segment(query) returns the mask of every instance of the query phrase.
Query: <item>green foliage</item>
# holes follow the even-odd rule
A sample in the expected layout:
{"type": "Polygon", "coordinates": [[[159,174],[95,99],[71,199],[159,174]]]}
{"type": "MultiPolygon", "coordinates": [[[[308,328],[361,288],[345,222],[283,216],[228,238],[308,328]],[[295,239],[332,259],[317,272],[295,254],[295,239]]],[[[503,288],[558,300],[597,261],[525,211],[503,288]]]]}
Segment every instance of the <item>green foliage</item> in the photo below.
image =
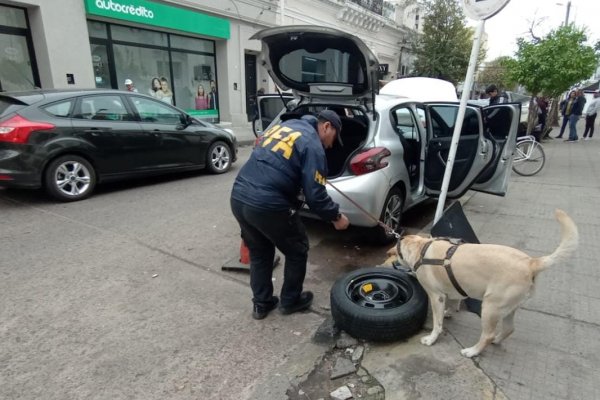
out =
{"type": "Polygon", "coordinates": [[[508,73],[506,64],[511,58],[507,56],[501,56],[487,63],[481,72],[477,75],[477,85],[484,88],[491,84],[496,84],[501,91],[513,90],[516,85],[516,82],[512,80],[508,73]]]}
{"type": "MultiPolygon", "coordinates": [[[[413,52],[417,55],[414,65],[414,70],[417,75],[445,79],[455,83],[464,79],[468,66],[474,33],[474,30],[466,26],[466,21],[461,7],[457,0],[429,0],[424,3],[425,11],[425,18],[423,26],[423,34],[413,48],[413,52]]],[[[480,61],[485,57],[485,51],[483,48],[479,55],[480,61]]]]}
{"type": "Polygon", "coordinates": [[[587,40],[584,30],[568,24],[552,31],[545,37],[534,43],[521,38],[517,40],[518,48],[515,58],[506,62],[510,78],[522,85],[533,95],[541,93],[552,96],[556,96],[568,90],[574,85],[592,75],[598,63],[598,57],[594,48],[585,44],[587,40]]]}

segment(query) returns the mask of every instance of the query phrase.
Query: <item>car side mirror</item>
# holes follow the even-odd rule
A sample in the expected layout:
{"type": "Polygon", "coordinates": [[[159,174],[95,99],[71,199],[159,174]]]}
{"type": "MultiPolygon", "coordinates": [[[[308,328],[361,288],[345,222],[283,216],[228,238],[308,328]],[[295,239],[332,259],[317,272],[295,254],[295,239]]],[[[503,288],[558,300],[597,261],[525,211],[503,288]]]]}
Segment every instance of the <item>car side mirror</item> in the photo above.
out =
{"type": "Polygon", "coordinates": [[[187,114],[183,114],[181,118],[181,122],[180,123],[177,127],[178,130],[182,130],[193,124],[193,118],[187,114]]]}

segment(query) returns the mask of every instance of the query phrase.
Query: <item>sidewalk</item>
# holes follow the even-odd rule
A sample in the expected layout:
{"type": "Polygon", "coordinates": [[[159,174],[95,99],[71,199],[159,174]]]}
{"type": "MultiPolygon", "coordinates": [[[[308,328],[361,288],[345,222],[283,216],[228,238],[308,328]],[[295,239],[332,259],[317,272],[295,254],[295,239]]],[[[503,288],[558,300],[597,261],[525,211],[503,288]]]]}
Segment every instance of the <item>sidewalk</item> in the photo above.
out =
{"type": "Polygon", "coordinates": [[[251,121],[244,125],[234,125],[230,122],[222,122],[216,125],[223,128],[231,129],[235,134],[237,139],[240,146],[253,145],[255,138],[252,128],[251,121]]]}
{"type": "MultiPolygon", "coordinates": [[[[533,256],[549,255],[556,247],[560,239],[559,226],[553,215],[555,207],[563,209],[574,219],[579,228],[580,242],[577,254],[570,263],[551,267],[538,276],[535,293],[516,314],[514,334],[501,345],[491,345],[478,357],[470,361],[459,354],[460,349],[474,344],[480,336],[480,319],[474,314],[464,311],[445,321],[445,332],[432,347],[421,346],[417,336],[406,343],[385,346],[371,345],[361,365],[385,386],[386,400],[419,398],[428,399],[567,399],[600,399],[600,386],[595,382],[600,374],[600,341],[596,338],[600,327],[600,270],[597,265],[600,254],[600,216],[597,211],[600,199],[600,132],[593,140],[567,144],[558,138],[544,143],[547,164],[537,176],[522,177],[512,173],[508,194],[502,198],[474,192],[462,207],[481,243],[502,244],[518,248],[533,256]]],[[[580,122],[578,132],[581,139],[584,125],[580,122]]],[[[551,135],[558,135],[556,127],[551,135]]]]}

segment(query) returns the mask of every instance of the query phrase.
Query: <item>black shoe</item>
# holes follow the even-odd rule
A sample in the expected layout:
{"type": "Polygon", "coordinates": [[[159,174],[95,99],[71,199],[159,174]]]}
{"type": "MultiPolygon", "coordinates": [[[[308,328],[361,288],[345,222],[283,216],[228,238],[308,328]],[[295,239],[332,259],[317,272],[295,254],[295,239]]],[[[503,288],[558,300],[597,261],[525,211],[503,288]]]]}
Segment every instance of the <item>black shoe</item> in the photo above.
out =
{"type": "Polygon", "coordinates": [[[564,136],[560,135],[555,137],[557,139],[563,138],[562,137],[564,136]]]}
{"type": "Polygon", "coordinates": [[[265,306],[264,305],[254,304],[252,316],[254,319],[259,320],[264,319],[270,312],[276,308],[279,302],[279,300],[277,296],[273,296],[272,299],[272,303],[265,306]]]}
{"type": "Polygon", "coordinates": [[[302,292],[296,303],[292,304],[293,305],[286,306],[280,305],[279,309],[282,314],[286,315],[306,310],[311,306],[314,297],[312,292],[306,291],[307,292],[302,292]]]}

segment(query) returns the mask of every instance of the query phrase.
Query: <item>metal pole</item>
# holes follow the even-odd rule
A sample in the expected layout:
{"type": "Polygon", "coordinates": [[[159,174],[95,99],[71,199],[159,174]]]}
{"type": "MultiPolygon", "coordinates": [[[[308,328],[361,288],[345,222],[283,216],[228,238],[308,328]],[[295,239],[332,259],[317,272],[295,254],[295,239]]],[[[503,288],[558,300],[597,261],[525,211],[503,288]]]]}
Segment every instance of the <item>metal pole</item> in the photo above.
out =
{"type": "Polygon", "coordinates": [[[481,42],[481,38],[484,30],[485,20],[481,20],[477,27],[473,44],[469,63],[467,73],[463,87],[459,109],[454,129],[446,167],[434,220],[434,224],[441,218],[443,211],[453,167],[454,161],[459,140],[468,98],[470,93],[470,89],[473,83],[475,70],[481,42]]]}
{"type": "Polygon", "coordinates": [[[565,21],[565,26],[567,26],[569,22],[569,18],[571,5],[571,1],[568,1],[567,4],[566,16],[565,21]]]}

